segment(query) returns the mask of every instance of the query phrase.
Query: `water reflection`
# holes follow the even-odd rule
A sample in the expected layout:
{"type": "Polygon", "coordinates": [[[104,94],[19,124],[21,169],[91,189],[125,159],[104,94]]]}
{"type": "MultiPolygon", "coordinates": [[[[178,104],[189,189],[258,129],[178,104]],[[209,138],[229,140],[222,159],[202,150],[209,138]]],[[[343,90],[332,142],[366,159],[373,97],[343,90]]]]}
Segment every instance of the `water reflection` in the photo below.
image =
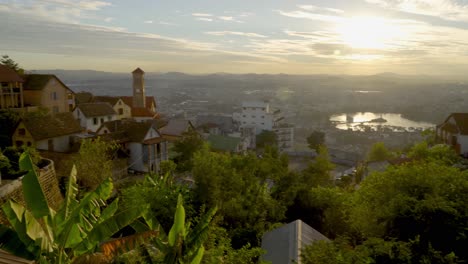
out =
{"type": "Polygon", "coordinates": [[[387,129],[395,132],[414,131],[434,127],[435,125],[430,123],[410,120],[405,118],[400,114],[394,113],[377,113],[366,112],[362,113],[353,113],[349,114],[343,113],[330,116],[330,121],[334,122],[338,129],[358,131],[372,130],[387,129]]]}

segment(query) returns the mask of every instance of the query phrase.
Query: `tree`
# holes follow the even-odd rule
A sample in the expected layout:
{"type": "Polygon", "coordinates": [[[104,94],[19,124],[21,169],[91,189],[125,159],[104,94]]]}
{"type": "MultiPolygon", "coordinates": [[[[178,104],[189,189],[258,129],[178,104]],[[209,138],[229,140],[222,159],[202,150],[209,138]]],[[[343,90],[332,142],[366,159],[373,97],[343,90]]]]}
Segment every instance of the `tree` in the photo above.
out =
{"type": "Polygon", "coordinates": [[[205,143],[202,137],[194,130],[190,130],[190,131],[183,133],[182,138],[174,143],[174,151],[179,154],[175,158],[177,165],[177,169],[180,171],[189,171],[192,167],[192,158],[195,152],[201,149],[205,143]]]}
{"type": "Polygon", "coordinates": [[[314,131],[307,137],[307,141],[309,148],[314,150],[318,151],[319,146],[323,145],[325,142],[325,133],[324,133],[320,131],[314,131]]]}
{"type": "Polygon", "coordinates": [[[256,147],[259,148],[263,148],[267,146],[277,146],[278,144],[277,139],[277,135],[273,131],[263,130],[260,134],[256,136],[256,147]]]}
{"type": "Polygon", "coordinates": [[[11,110],[0,110],[0,148],[3,149],[7,147],[12,145],[11,138],[13,137],[11,137],[14,132],[14,130],[20,119],[20,114],[11,110]]]}
{"type": "Polygon", "coordinates": [[[113,161],[112,160],[114,153],[118,146],[116,144],[104,141],[99,138],[95,139],[86,139],[81,142],[80,149],[77,156],[73,161],[76,165],[78,172],[77,177],[82,186],[89,190],[96,188],[103,180],[112,176],[113,161]]]}
{"type": "Polygon", "coordinates": [[[138,218],[146,211],[145,206],[138,205],[131,208],[119,208],[117,199],[107,206],[105,201],[110,197],[113,187],[111,179],[107,179],[92,192],[86,193],[81,200],[77,200],[76,171],[73,167],[67,187],[65,199],[57,213],[48,206],[46,195],[43,191],[31,158],[28,153],[22,153],[20,160],[20,167],[27,172],[22,181],[24,199],[26,207],[11,200],[4,204],[2,208],[11,226],[0,225],[0,248],[22,257],[37,260],[41,263],[70,263],[80,256],[94,252],[102,241],[109,239],[112,235],[138,218]]]}
{"type": "Polygon", "coordinates": [[[331,162],[329,155],[328,150],[325,146],[318,146],[318,154],[315,158],[314,162],[309,163],[308,167],[303,171],[304,184],[309,187],[326,186],[330,186],[333,182],[331,172],[336,166],[331,162]]]}
{"type": "Polygon", "coordinates": [[[20,74],[23,74],[24,72],[24,70],[23,69],[19,67],[18,63],[17,63],[13,60],[7,55],[3,55],[1,60],[0,61],[1,64],[6,66],[20,74]]]}
{"type": "Polygon", "coordinates": [[[462,259],[468,259],[468,255],[463,245],[468,245],[468,210],[466,206],[468,202],[468,173],[445,165],[433,162],[415,163],[393,167],[389,167],[385,172],[372,174],[362,182],[360,188],[355,194],[354,202],[355,204],[351,210],[350,219],[353,228],[359,231],[363,237],[393,238],[400,241],[409,241],[419,239],[417,254],[429,254],[432,249],[446,255],[452,252],[462,259]]]}
{"type": "Polygon", "coordinates": [[[195,199],[200,205],[204,204],[209,207],[218,206],[220,216],[224,218],[221,226],[227,229],[233,244],[233,248],[238,249],[249,243],[254,247],[258,245],[262,234],[274,224],[281,220],[284,216],[285,207],[276,200],[272,198],[268,186],[271,181],[269,176],[278,175],[285,169],[277,164],[282,164],[280,155],[275,159],[273,155],[266,159],[258,158],[254,154],[242,155],[233,155],[221,153],[214,153],[204,149],[194,154],[192,171],[196,184],[194,190],[195,199]]]}
{"type": "Polygon", "coordinates": [[[384,161],[393,157],[393,155],[385,146],[383,142],[376,142],[372,147],[368,155],[367,161],[384,161]]]}

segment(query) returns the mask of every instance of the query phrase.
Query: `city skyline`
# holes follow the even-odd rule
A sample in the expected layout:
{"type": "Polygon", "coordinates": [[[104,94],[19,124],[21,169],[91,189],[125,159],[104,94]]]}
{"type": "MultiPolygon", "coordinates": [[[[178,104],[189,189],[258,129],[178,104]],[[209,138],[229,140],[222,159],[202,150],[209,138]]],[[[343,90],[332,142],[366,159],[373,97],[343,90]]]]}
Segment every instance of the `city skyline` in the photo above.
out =
{"type": "Polygon", "coordinates": [[[0,42],[0,54],[7,54],[28,70],[41,69],[85,69],[120,72],[127,72],[139,66],[150,72],[177,71],[191,73],[227,72],[236,73],[342,74],[372,74],[382,72],[391,72],[407,74],[462,75],[468,70],[468,2],[463,0],[414,0],[292,1],[216,1],[212,0],[194,1],[101,1],[85,0],[81,1],[61,0],[0,0],[0,31],[2,38],[0,42]]]}

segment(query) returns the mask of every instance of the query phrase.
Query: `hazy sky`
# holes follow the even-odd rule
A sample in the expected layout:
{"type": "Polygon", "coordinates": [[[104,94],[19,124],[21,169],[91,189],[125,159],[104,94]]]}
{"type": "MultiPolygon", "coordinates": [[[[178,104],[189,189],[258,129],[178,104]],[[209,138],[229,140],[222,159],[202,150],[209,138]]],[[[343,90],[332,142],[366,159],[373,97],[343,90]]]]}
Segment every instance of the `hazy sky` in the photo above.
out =
{"type": "Polygon", "coordinates": [[[179,71],[191,73],[225,72],[290,73],[368,74],[387,71],[410,74],[443,74],[468,75],[468,0],[323,0],[319,1],[273,0],[118,0],[112,1],[70,0],[0,0],[0,54],[8,54],[26,69],[89,69],[109,71],[128,72],[138,66],[147,71],[179,71]]]}

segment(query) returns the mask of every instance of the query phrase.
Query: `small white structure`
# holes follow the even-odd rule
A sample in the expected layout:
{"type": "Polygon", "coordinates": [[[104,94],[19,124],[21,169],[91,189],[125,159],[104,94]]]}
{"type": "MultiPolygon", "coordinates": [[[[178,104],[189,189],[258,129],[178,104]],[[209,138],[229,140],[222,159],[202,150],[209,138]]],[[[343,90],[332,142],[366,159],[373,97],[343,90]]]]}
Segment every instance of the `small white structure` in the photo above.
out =
{"type": "Polygon", "coordinates": [[[109,103],[101,102],[94,103],[86,103],[77,105],[73,112],[73,114],[78,121],[79,121],[82,128],[89,132],[96,132],[102,124],[106,122],[113,121],[117,119],[117,114],[113,108],[109,103]]]}
{"type": "Polygon", "coordinates": [[[233,119],[238,122],[241,129],[247,128],[254,129],[257,135],[264,131],[273,131],[277,136],[279,151],[289,151],[293,149],[294,141],[294,126],[284,123],[284,118],[281,114],[280,110],[273,111],[270,107],[269,103],[264,101],[251,101],[242,103],[242,113],[233,113],[233,119]]]}

